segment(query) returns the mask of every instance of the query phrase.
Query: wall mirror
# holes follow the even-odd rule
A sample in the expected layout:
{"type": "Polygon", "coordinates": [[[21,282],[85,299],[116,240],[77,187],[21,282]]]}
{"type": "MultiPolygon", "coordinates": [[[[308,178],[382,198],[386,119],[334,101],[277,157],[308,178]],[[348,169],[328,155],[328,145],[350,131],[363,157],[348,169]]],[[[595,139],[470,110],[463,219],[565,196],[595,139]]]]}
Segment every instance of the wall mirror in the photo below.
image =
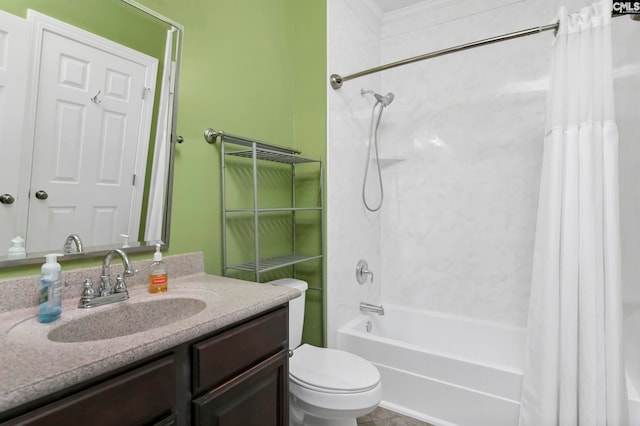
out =
{"type": "Polygon", "coordinates": [[[153,250],[156,243],[168,245],[175,145],[182,140],[176,134],[177,98],[183,29],[181,25],[132,0],[85,0],[81,2],[53,2],[46,0],[16,0],[0,5],[0,158],[4,164],[0,168],[0,268],[40,262],[45,253],[65,253],[61,261],[101,256],[111,248],[124,248],[130,252],[153,250]],[[18,247],[24,244],[24,254],[18,247]]]}

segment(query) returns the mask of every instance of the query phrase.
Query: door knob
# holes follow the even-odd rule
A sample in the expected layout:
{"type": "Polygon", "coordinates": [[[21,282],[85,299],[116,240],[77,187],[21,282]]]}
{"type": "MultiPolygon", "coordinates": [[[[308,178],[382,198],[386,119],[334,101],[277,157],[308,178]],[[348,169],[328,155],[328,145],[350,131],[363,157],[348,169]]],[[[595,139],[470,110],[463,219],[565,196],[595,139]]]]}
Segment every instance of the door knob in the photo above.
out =
{"type": "Polygon", "coordinates": [[[35,197],[40,200],[45,200],[48,198],[48,194],[46,191],[40,190],[35,193],[35,197]]]}
{"type": "Polygon", "coordinates": [[[4,194],[0,195],[0,203],[9,205],[14,203],[15,199],[12,195],[8,194],[4,194]]]}

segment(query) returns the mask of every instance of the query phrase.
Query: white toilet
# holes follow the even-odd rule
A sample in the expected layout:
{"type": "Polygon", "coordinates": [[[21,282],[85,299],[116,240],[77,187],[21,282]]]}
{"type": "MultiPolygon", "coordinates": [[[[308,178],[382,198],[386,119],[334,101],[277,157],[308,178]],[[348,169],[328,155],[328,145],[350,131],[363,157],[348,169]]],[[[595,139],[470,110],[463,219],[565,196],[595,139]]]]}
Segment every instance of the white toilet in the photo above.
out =
{"type": "Polygon", "coordinates": [[[305,293],[308,287],[306,282],[300,280],[287,278],[269,282],[269,284],[294,288],[301,292],[302,296],[289,301],[289,346],[293,353],[289,366],[290,426],[355,426],[357,417],[362,416],[374,410],[380,401],[382,392],[379,373],[373,364],[359,356],[335,349],[321,348],[306,344],[300,346],[304,319],[305,293]]]}

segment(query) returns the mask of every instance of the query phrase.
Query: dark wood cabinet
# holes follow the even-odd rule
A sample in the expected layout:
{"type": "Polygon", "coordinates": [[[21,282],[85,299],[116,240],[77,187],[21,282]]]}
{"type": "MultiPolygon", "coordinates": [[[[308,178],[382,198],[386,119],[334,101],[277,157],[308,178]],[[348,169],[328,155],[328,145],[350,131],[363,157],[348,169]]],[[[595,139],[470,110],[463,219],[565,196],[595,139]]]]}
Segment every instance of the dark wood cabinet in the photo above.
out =
{"type": "Polygon", "coordinates": [[[207,425],[230,426],[258,425],[263,426],[280,426],[289,424],[288,415],[288,350],[283,350],[250,369],[217,387],[193,401],[194,425],[203,426],[207,425]]]}
{"type": "Polygon", "coordinates": [[[193,424],[200,426],[212,425],[221,426],[288,426],[288,309],[280,309],[193,345],[192,377],[192,392],[196,398],[193,403],[193,424]]]}
{"type": "Polygon", "coordinates": [[[5,425],[38,426],[62,425],[69,426],[117,426],[153,424],[172,413],[176,404],[176,364],[173,356],[168,356],[159,360],[67,397],[42,407],[10,421],[5,425]]]}
{"type": "Polygon", "coordinates": [[[247,370],[261,361],[285,348],[288,348],[288,326],[286,310],[278,310],[210,338],[201,341],[193,345],[192,391],[195,396],[199,396],[203,391],[207,391],[214,387],[247,370]]]}
{"type": "Polygon", "coordinates": [[[48,426],[52,425],[79,426],[136,426],[143,425],[166,426],[174,425],[259,426],[288,426],[288,306],[283,306],[181,345],[149,359],[84,384],[75,386],[72,391],[63,391],[0,415],[0,426],[48,426]]]}

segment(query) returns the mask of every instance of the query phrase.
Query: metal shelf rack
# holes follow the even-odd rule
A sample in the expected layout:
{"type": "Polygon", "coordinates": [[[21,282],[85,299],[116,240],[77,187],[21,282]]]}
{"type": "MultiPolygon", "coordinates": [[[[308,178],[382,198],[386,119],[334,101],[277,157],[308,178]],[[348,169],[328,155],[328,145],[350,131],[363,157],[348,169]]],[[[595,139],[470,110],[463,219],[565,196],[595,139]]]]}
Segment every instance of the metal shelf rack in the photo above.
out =
{"type": "MultiPolygon", "coordinates": [[[[300,156],[301,152],[292,148],[275,145],[243,137],[235,136],[208,128],[205,132],[205,138],[210,144],[220,140],[221,158],[222,211],[223,255],[223,273],[226,277],[230,270],[253,272],[256,282],[260,282],[260,274],[293,265],[295,277],[295,265],[315,259],[323,259],[323,253],[324,249],[322,244],[323,226],[323,189],[322,160],[308,158],[300,156]],[[259,207],[258,168],[261,161],[282,163],[291,165],[292,190],[290,207],[263,208],[259,207]],[[260,252],[260,238],[259,227],[261,214],[274,212],[287,213],[292,214],[292,252],[270,257],[261,257],[260,252]],[[252,163],[252,184],[253,208],[229,208],[227,204],[227,184],[226,179],[227,157],[238,157],[250,159],[252,163]],[[227,237],[227,216],[237,213],[252,213],[254,246],[254,255],[251,261],[235,264],[228,264],[227,237]],[[315,211],[319,212],[318,221],[320,228],[320,253],[312,254],[305,254],[297,253],[296,234],[296,212],[315,211]],[[296,166],[305,163],[318,163],[319,199],[319,206],[301,207],[296,205],[296,166]],[[244,147],[249,149],[227,149],[226,144],[244,147]]],[[[313,290],[322,290],[318,288],[309,288],[313,290]]],[[[319,271],[322,275],[322,266],[319,271]]]]}

